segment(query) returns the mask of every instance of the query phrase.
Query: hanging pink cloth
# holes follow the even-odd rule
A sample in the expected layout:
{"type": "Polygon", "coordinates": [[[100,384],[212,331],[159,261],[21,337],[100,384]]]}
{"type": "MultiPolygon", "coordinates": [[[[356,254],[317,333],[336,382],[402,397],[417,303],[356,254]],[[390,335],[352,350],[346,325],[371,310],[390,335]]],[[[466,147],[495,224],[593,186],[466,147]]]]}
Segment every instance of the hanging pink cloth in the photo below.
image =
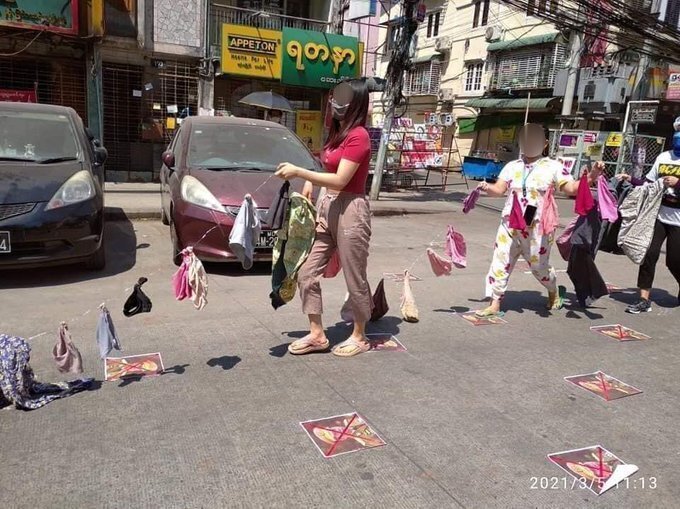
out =
{"type": "Polygon", "coordinates": [[[207,303],[208,287],[208,281],[206,272],[201,261],[196,257],[192,247],[188,247],[185,251],[185,256],[188,260],[187,265],[188,266],[186,276],[187,284],[189,288],[189,296],[197,310],[203,309],[207,303]]]}
{"type": "Polygon", "coordinates": [[[481,190],[479,188],[475,188],[473,191],[468,194],[464,200],[463,205],[463,213],[466,214],[470,212],[475,206],[481,194],[481,190]]]}
{"type": "Polygon", "coordinates": [[[524,217],[519,201],[515,192],[513,192],[513,202],[511,210],[509,217],[509,228],[522,231],[526,230],[527,226],[524,217]]]}
{"type": "Polygon", "coordinates": [[[66,322],[61,322],[58,333],[58,338],[53,350],[53,358],[57,365],[58,370],[62,373],[78,374],[83,372],[82,363],[82,358],[80,353],[73,342],[66,322]]]}
{"type": "Polygon", "coordinates": [[[595,205],[595,203],[591,193],[588,181],[587,173],[584,172],[580,180],[575,202],[575,212],[580,216],[586,216],[592,210],[595,205]]]}
{"type": "Polygon", "coordinates": [[[337,249],[332,253],[333,254],[323,274],[323,278],[333,278],[337,276],[341,270],[341,266],[339,256],[337,249]]]}
{"type": "Polygon", "coordinates": [[[188,253],[182,252],[183,259],[181,265],[172,277],[172,284],[176,299],[180,301],[192,297],[192,293],[188,278],[189,267],[191,262],[191,258],[188,253]]]}
{"type": "Polygon", "coordinates": [[[433,272],[437,277],[445,275],[450,275],[452,271],[453,265],[451,261],[439,255],[433,250],[429,247],[427,250],[427,255],[430,262],[431,266],[433,272]]]}
{"type": "Polygon", "coordinates": [[[604,176],[600,175],[597,184],[598,206],[601,219],[613,223],[617,221],[619,216],[618,211],[617,201],[611,192],[604,176]]]}
{"type": "Polygon", "coordinates": [[[550,186],[544,196],[543,203],[543,207],[540,220],[540,228],[543,235],[549,235],[555,232],[559,224],[559,213],[557,203],[554,196],[554,186],[550,186]]]}
{"type": "Polygon", "coordinates": [[[556,243],[558,249],[562,257],[565,261],[569,261],[571,250],[571,238],[577,222],[580,216],[575,216],[569,223],[566,227],[561,235],[557,238],[556,243]]]}
{"type": "Polygon", "coordinates": [[[453,226],[449,225],[448,230],[445,247],[445,253],[451,260],[454,266],[458,268],[466,268],[466,243],[462,234],[454,230],[453,226]]]}

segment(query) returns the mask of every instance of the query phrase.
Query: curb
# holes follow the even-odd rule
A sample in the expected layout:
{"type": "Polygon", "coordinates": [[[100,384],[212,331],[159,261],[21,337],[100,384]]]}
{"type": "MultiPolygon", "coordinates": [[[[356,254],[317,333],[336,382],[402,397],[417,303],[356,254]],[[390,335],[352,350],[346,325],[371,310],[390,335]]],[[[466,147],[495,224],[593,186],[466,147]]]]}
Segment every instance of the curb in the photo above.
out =
{"type": "MultiPolygon", "coordinates": [[[[104,215],[106,220],[111,221],[144,220],[161,220],[161,210],[126,210],[116,207],[105,207],[104,215]]],[[[421,215],[444,214],[454,212],[455,209],[448,210],[436,209],[412,209],[401,207],[395,207],[391,208],[381,208],[372,210],[372,217],[392,217],[408,215],[421,215]]],[[[490,211],[500,213],[503,209],[489,205],[483,204],[478,202],[477,207],[490,211]]],[[[460,205],[460,202],[452,201],[450,205],[460,205]]]]}
{"type": "Polygon", "coordinates": [[[375,209],[371,211],[373,217],[390,217],[408,215],[417,215],[440,214],[451,212],[450,210],[416,209],[398,208],[383,208],[375,210],[375,209]]]}
{"type": "Polygon", "coordinates": [[[120,208],[115,208],[105,207],[104,214],[105,219],[109,221],[149,220],[161,220],[161,215],[160,211],[152,210],[142,210],[126,211],[120,208]]]}
{"type": "MultiPolygon", "coordinates": [[[[160,211],[152,210],[124,210],[120,208],[116,208],[106,207],[104,214],[106,220],[111,221],[146,220],[161,220],[161,215],[160,211]]],[[[403,208],[387,208],[387,209],[372,210],[372,217],[392,217],[408,215],[416,215],[439,214],[451,212],[446,210],[414,210],[403,208]]]]}

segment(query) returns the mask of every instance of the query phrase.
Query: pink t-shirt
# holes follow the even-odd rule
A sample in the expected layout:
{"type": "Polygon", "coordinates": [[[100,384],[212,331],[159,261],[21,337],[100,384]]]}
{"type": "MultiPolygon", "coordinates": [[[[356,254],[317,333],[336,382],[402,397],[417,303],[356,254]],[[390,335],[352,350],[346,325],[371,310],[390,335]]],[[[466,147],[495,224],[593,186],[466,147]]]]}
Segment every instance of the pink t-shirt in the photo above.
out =
{"type": "Polygon", "coordinates": [[[322,162],[327,172],[332,173],[337,173],[340,162],[343,159],[360,164],[352,178],[342,191],[357,194],[364,195],[371,155],[371,145],[368,131],[363,127],[359,126],[350,130],[346,137],[337,148],[324,150],[322,157],[322,162]]]}

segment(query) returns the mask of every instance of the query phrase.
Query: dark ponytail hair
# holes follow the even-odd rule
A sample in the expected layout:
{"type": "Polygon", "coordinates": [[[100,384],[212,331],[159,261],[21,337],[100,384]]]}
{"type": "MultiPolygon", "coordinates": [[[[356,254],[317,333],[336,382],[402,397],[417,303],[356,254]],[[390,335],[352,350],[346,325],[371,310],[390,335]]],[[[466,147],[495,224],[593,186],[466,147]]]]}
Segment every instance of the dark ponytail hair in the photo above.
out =
{"type": "Polygon", "coordinates": [[[332,120],[330,130],[324,148],[329,149],[335,149],[343,142],[347,135],[353,128],[366,125],[368,117],[369,95],[368,87],[364,79],[353,79],[347,81],[353,90],[353,95],[342,123],[334,118],[332,120]]]}

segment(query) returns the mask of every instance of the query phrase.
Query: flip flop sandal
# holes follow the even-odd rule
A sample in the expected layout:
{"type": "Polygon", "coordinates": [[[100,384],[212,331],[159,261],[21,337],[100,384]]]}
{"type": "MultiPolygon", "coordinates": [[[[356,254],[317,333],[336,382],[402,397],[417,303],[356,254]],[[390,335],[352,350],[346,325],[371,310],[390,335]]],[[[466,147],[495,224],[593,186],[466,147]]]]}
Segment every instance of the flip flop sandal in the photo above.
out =
{"type": "Polygon", "coordinates": [[[563,309],[566,295],[566,287],[562,286],[558,286],[558,294],[555,301],[552,303],[548,302],[548,310],[559,310],[563,309]]]}
{"type": "Polygon", "coordinates": [[[355,356],[370,350],[370,344],[368,343],[359,342],[351,338],[349,338],[343,342],[336,345],[332,352],[335,355],[339,357],[350,357],[355,356]],[[352,347],[351,349],[347,349],[347,347],[352,347]]]}
{"type": "Polygon", "coordinates": [[[483,318],[500,317],[504,315],[504,312],[501,311],[497,312],[492,311],[488,308],[485,309],[476,311],[475,316],[479,318],[483,318]]]}
{"type": "Polygon", "coordinates": [[[288,346],[288,351],[293,355],[302,355],[313,352],[320,352],[325,351],[330,347],[330,342],[326,339],[325,343],[320,345],[314,343],[309,339],[303,338],[295,341],[288,346]],[[299,345],[297,348],[293,345],[299,345]]]}

